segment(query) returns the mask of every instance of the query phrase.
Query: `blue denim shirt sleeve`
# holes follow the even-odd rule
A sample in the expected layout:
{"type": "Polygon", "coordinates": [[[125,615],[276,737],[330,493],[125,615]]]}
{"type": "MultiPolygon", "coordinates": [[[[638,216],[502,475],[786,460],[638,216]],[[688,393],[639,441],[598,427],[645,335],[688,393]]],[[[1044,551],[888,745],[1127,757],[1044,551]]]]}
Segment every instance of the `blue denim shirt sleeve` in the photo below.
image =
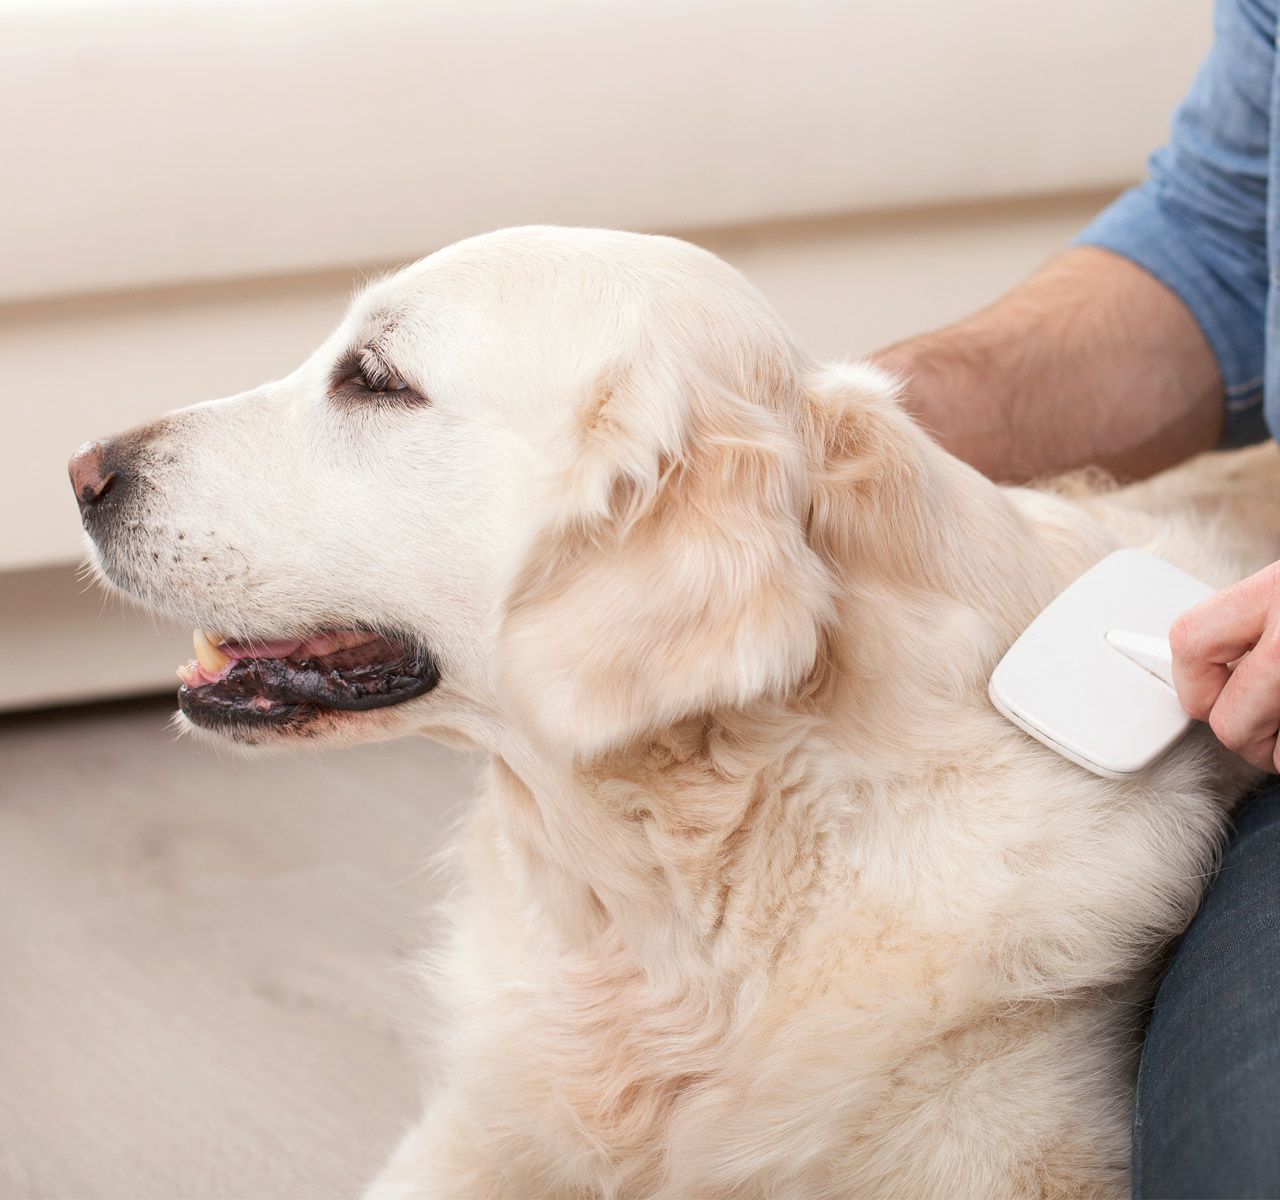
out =
{"type": "Polygon", "coordinates": [[[1218,0],[1214,17],[1215,44],[1174,116],[1169,142],[1150,157],[1148,180],[1120,197],[1077,237],[1074,243],[1100,246],[1133,260],[1171,288],[1191,310],[1216,354],[1225,383],[1226,420],[1223,444],[1236,445],[1265,438],[1262,404],[1269,271],[1267,233],[1271,87],[1275,54],[1276,0],[1218,0]]]}

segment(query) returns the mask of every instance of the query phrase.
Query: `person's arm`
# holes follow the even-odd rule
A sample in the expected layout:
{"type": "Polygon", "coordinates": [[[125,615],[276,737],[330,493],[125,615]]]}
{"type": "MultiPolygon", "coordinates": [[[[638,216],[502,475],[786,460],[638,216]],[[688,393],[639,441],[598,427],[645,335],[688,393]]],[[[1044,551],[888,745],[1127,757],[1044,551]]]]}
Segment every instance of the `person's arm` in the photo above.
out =
{"type": "Polygon", "coordinates": [[[958,324],[891,346],[873,359],[904,379],[904,403],[945,447],[992,477],[1013,483],[1088,465],[1099,465],[1122,477],[1142,477],[1217,444],[1223,429],[1223,382],[1215,354],[1184,302],[1146,270],[1107,250],[1084,246],[1068,249],[996,304],[958,324]]]}
{"type": "Polygon", "coordinates": [[[1215,443],[1240,444],[1262,438],[1263,364],[1269,279],[1267,223],[1271,140],[1270,107],[1276,56],[1276,0],[1217,0],[1213,47],[1173,120],[1170,141],[1152,156],[1148,181],[1119,198],[1078,237],[1077,244],[996,305],[949,328],[891,347],[876,358],[907,377],[905,400],[946,445],[998,479],[1024,479],[1094,462],[1126,476],[1147,474],[1215,443]]]}

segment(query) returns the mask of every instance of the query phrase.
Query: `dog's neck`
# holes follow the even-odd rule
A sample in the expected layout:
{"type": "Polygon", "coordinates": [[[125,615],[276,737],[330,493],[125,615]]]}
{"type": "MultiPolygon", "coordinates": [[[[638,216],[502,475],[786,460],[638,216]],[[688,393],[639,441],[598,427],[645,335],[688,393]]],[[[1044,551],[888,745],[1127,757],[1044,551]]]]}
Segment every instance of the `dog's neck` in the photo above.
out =
{"type": "MultiPolygon", "coordinates": [[[[701,714],[584,765],[551,756],[516,737],[495,753],[493,799],[512,867],[560,946],[619,954],[649,970],[688,972],[726,961],[722,945],[733,929],[734,882],[746,859],[762,864],[790,855],[792,870],[803,875],[822,792],[833,784],[879,794],[910,793],[919,749],[955,736],[955,755],[984,752],[973,736],[973,712],[985,708],[985,680],[997,657],[1052,594],[1100,552],[1096,536],[1070,507],[1054,499],[1002,490],[942,450],[895,408],[872,412],[880,473],[846,480],[834,469],[816,495],[813,536],[841,576],[841,612],[812,680],[799,694],[726,713],[701,714]],[[837,773],[821,783],[792,774],[801,763],[838,758],[837,773]],[[826,749],[813,754],[814,739],[825,739],[826,749]]],[[[760,917],[750,953],[764,953],[769,940],[760,917]]]]}
{"type": "MultiPolygon", "coordinates": [[[[754,914],[729,910],[752,890],[740,876],[745,859],[767,860],[770,840],[782,831],[778,804],[787,803],[789,766],[816,720],[782,716],[773,705],[760,705],[755,711],[689,718],[656,736],[580,765],[547,757],[517,737],[492,759],[491,799],[497,832],[508,848],[505,858],[532,911],[541,913],[555,949],[641,966],[651,981],[682,987],[694,976],[723,982],[723,968],[737,956],[725,945],[754,914]]],[[[768,952],[758,939],[752,955],[768,952]]],[[[795,869],[804,870],[799,849],[795,869]]]]}
{"type": "Polygon", "coordinates": [[[1093,553],[1093,534],[1085,528],[1077,510],[1048,495],[1000,487],[942,448],[890,396],[859,391],[854,385],[853,398],[830,386],[810,401],[807,434],[817,466],[811,540],[835,566],[845,590],[874,589],[874,595],[893,594],[906,601],[925,595],[969,609],[999,632],[1015,636],[1064,581],[1093,553]]]}
{"type": "Polygon", "coordinates": [[[995,663],[1031,619],[1058,591],[1109,548],[1102,533],[1074,507],[1051,494],[999,487],[945,451],[888,398],[817,407],[814,422],[822,452],[811,537],[838,574],[841,611],[831,638],[823,704],[827,715],[854,739],[861,768],[869,778],[911,772],[921,738],[937,741],[957,713],[985,707],[986,682],[995,663]],[[860,452],[844,455],[831,448],[852,443],[860,452]]]}

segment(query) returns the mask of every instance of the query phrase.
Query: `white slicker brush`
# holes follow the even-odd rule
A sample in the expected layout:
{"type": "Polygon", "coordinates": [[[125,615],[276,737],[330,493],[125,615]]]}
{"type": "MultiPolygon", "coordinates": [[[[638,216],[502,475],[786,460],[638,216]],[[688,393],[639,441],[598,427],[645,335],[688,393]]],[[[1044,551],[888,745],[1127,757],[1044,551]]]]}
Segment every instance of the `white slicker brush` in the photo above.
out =
{"type": "Polygon", "coordinates": [[[1041,612],[1011,647],[990,677],[989,695],[996,708],[1013,723],[1067,759],[1102,777],[1127,778],[1145,770],[1186,734],[1193,721],[1179,705],[1172,682],[1169,630],[1176,617],[1214,593],[1214,589],[1164,560],[1141,551],[1123,550],[1111,554],[1077,579],[1041,612]]]}

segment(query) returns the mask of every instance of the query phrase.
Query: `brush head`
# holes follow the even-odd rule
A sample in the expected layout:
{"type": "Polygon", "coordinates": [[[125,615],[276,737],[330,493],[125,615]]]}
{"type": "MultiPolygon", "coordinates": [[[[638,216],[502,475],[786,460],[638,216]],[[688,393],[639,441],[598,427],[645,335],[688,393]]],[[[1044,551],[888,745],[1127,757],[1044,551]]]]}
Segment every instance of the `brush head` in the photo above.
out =
{"type": "Polygon", "coordinates": [[[1168,751],[1188,730],[1193,722],[1180,706],[1166,671],[1168,630],[1176,617],[1214,593],[1214,589],[1164,560],[1137,550],[1115,551],[1077,579],[1039,615],[1010,648],[991,676],[988,693],[996,708],[1012,722],[1061,755],[1101,777],[1124,778],[1140,773],[1168,751]]]}

